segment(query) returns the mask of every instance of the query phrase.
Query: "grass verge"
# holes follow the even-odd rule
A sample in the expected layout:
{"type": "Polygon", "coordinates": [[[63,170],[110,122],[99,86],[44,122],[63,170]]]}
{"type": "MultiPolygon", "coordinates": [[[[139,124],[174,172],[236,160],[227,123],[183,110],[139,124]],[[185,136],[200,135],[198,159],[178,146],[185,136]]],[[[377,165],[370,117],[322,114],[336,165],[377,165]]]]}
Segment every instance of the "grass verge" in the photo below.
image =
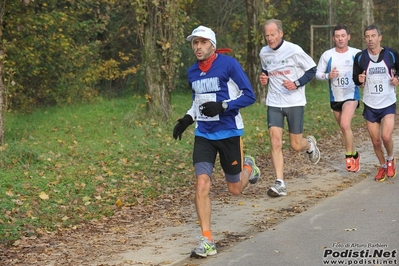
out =
{"type": "MultiPolygon", "coordinates": [[[[0,148],[0,234],[1,244],[11,243],[22,235],[28,236],[38,234],[42,230],[52,230],[111,215],[120,206],[144,204],[164,194],[172,193],[180,188],[193,185],[193,171],[191,163],[191,155],[193,140],[193,126],[188,128],[180,142],[172,139],[172,131],[177,119],[183,116],[191,104],[191,94],[177,94],[172,97],[173,114],[169,121],[158,120],[146,114],[144,97],[136,96],[124,99],[100,100],[90,105],[66,106],[42,109],[30,114],[8,114],[6,120],[6,144],[0,148]]],[[[305,110],[305,135],[312,134],[319,138],[324,138],[330,135],[340,134],[328,102],[328,90],[325,84],[317,83],[308,85],[307,92],[308,105],[305,110]]],[[[242,110],[245,126],[245,134],[243,138],[246,152],[259,157],[269,155],[270,149],[266,120],[266,108],[263,103],[253,105],[242,110]]],[[[353,127],[364,126],[364,121],[359,107],[353,121],[353,127]]],[[[284,131],[285,148],[288,148],[288,134],[284,131]]]]}

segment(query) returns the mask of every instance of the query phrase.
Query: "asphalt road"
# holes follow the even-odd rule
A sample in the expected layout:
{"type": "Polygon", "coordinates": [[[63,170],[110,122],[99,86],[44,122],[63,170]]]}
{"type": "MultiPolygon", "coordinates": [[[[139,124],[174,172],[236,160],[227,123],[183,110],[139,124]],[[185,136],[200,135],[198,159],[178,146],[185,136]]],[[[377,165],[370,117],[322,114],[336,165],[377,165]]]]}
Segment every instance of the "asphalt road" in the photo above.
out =
{"type": "Polygon", "coordinates": [[[242,242],[223,252],[200,261],[200,265],[230,266],[237,265],[253,266],[266,265],[287,266],[304,265],[308,266],[333,265],[399,265],[398,253],[399,246],[399,175],[392,179],[387,178],[385,182],[375,182],[372,178],[368,178],[334,196],[327,199],[304,212],[279,224],[271,230],[262,233],[251,239],[242,242]]]}

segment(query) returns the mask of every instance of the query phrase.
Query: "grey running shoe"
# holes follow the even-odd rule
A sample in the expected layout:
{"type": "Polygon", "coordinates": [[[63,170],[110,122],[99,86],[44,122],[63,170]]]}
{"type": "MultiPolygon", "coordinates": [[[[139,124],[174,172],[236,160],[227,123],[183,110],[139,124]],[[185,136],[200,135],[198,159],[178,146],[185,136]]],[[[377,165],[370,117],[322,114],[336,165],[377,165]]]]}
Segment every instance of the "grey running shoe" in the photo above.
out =
{"type": "Polygon", "coordinates": [[[244,164],[249,165],[252,167],[252,171],[249,178],[249,182],[252,184],[253,184],[257,183],[260,178],[260,171],[258,167],[257,167],[255,163],[255,159],[251,156],[248,155],[244,157],[244,164]]]}
{"type": "Polygon", "coordinates": [[[197,239],[199,239],[199,243],[197,247],[191,252],[190,258],[204,258],[208,256],[217,254],[216,247],[216,243],[215,245],[214,241],[209,241],[207,237],[202,236],[197,239]]]}
{"type": "Polygon", "coordinates": [[[267,193],[268,196],[272,197],[276,197],[283,196],[287,195],[286,191],[286,187],[282,185],[282,183],[281,182],[276,180],[274,185],[271,187],[269,189],[267,193]]]}
{"type": "Polygon", "coordinates": [[[317,146],[317,142],[314,136],[308,136],[307,139],[309,143],[313,143],[314,149],[311,153],[307,152],[309,156],[310,161],[315,164],[317,164],[319,162],[320,158],[321,157],[320,152],[317,146]]]}

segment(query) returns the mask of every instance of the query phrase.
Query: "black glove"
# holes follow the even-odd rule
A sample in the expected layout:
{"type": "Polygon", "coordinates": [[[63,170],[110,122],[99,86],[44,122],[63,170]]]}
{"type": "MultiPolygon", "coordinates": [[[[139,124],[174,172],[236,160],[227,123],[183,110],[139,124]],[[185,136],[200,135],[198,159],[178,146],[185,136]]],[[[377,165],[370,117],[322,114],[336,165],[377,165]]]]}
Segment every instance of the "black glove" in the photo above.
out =
{"type": "Polygon", "coordinates": [[[178,119],[178,122],[174,128],[173,132],[173,136],[175,140],[177,140],[178,136],[180,141],[182,137],[182,133],[186,130],[186,128],[194,122],[191,116],[187,114],[183,117],[184,118],[178,119]]]}
{"type": "Polygon", "coordinates": [[[208,117],[213,117],[223,112],[224,110],[223,105],[222,107],[222,102],[205,102],[207,103],[203,103],[200,107],[202,114],[208,117]]]}

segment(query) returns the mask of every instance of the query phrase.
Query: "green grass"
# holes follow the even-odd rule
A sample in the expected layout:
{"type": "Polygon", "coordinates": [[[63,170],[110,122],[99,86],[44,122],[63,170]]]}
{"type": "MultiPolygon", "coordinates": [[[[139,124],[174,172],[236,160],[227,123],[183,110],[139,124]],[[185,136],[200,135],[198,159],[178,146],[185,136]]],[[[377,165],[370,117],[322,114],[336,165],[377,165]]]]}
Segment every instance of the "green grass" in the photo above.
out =
{"type": "MultiPolygon", "coordinates": [[[[10,243],[22,235],[34,235],[38,229],[53,230],[59,227],[63,227],[113,214],[116,208],[118,199],[124,205],[145,204],[163,194],[172,193],[183,187],[192,186],[194,178],[191,162],[191,155],[193,140],[193,126],[188,128],[180,142],[172,139],[172,131],[177,119],[183,116],[191,104],[191,95],[175,94],[172,98],[173,114],[169,121],[163,121],[146,114],[144,97],[135,96],[130,98],[113,100],[100,100],[92,104],[49,108],[36,111],[30,114],[7,113],[5,127],[5,145],[0,148],[0,244],[10,243]]],[[[307,91],[308,104],[305,110],[305,135],[310,133],[321,139],[340,132],[329,107],[327,87],[316,82],[317,86],[308,86],[307,91]]],[[[263,103],[253,105],[242,110],[245,126],[244,144],[247,153],[258,156],[265,156],[269,154],[270,148],[266,120],[266,107],[263,103]]],[[[364,123],[359,109],[352,124],[356,127],[364,123]]],[[[285,141],[289,135],[284,133],[285,141]]],[[[284,146],[288,147],[288,140],[284,146]]]]}

